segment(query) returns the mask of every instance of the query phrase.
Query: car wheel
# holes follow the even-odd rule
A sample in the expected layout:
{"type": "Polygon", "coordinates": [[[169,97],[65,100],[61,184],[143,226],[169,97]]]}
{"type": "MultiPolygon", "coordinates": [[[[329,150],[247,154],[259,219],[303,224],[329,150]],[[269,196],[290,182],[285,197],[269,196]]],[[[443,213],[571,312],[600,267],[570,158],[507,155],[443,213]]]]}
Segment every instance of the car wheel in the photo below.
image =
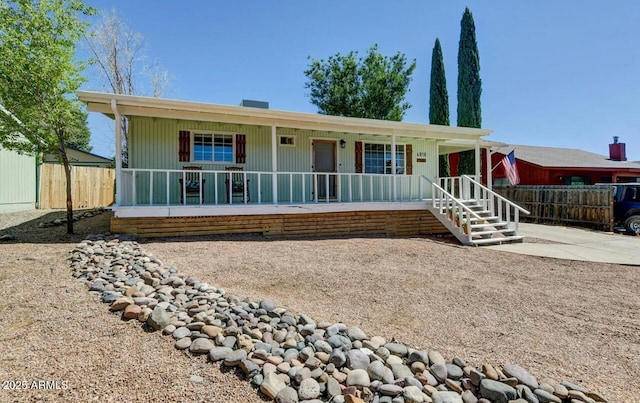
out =
{"type": "Polygon", "coordinates": [[[625,227],[628,232],[633,235],[640,235],[640,215],[635,215],[626,219],[625,223],[625,227]]]}

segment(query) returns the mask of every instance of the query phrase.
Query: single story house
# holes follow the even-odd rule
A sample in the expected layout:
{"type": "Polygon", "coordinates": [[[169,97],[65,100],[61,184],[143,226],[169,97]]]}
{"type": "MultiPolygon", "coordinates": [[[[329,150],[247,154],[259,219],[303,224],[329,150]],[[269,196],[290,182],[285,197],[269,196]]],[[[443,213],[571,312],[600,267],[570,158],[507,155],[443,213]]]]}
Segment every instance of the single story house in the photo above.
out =
{"type": "Polygon", "coordinates": [[[116,119],[116,201],[112,230],[144,236],[186,235],[255,232],[273,236],[319,236],[373,234],[409,235],[451,231],[472,244],[472,234],[463,234],[461,221],[448,218],[451,209],[471,222],[479,221],[470,203],[479,203],[494,217],[498,210],[516,212],[503,220],[513,228],[509,234],[517,237],[517,209],[483,187],[471,177],[438,178],[438,155],[464,150],[476,150],[476,177],[480,176],[479,150],[492,146],[486,139],[490,130],[310,114],[244,106],[233,106],[95,92],[81,91],[76,94],[90,112],[98,112],[116,119]],[[120,158],[120,116],[128,118],[128,165],[125,169],[120,158]]]}
{"type": "MultiPolygon", "coordinates": [[[[611,183],[640,182],[640,162],[626,161],[625,143],[619,143],[617,138],[614,138],[614,142],[609,145],[610,152],[608,156],[575,149],[518,145],[508,145],[492,148],[491,167],[499,166],[492,173],[494,185],[509,185],[503,167],[498,165],[504,156],[514,150],[520,179],[520,185],[592,185],[598,183],[611,183]]],[[[483,172],[486,172],[486,166],[483,166],[483,172]]]]}
{"type": "Polygon", "coordinates": [[[35,155],[25,155],[0,147],[0,213],[4,213],[35,209],[37,197],[36,191],[37,187],[36,168],[37,160],[35,155]]]}
{"type": "MultiPolygon", "coordinates": [[[[67,148],[67,155],[70,165],[75,166],[111,167],[114,167],[114,160],[110,159],[85,151],[73,148],[67,148]]],[[[43,159],[43,163],[60,163],[57,155],[50,154],[46,154],[43,159]]]]}

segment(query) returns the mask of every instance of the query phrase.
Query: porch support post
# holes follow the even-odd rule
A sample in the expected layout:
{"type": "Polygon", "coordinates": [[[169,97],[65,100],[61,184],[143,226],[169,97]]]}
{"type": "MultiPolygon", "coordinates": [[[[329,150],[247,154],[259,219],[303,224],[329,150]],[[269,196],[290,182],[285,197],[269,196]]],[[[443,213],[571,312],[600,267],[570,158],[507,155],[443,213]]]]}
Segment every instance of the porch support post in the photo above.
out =
{"type": "Polygon", "coordinates": [[[393,176],[392,187],[393,185],[393,201],[397,201],[396,172],[396,134],[394,133],[392,134],[391,151],[391,173],[393,176]]]}
{"type": "Polygon", "coordinates": [[[122,127],[121,116],[117,108],[117,103],[115,99],[111,99],[111,108],[115,116],[115,154],[116,186],[115,205],[120,207],[122,200],[122,147],[121,143],[122,139],[121,137],[122,127]]]}
{"type": "Polygon", "coordinates": [[[490,147],[489,147],[487,148],[486,149],[486,164],[487,170],[486,168],[487,174],[487,185],[486,185],[491,191],[492,189],[492,160],[491,155],[492,157],[492,152],[490,147]]]}
{"type": "Polygon", "coordinates": [[[277,192],[278,188],[277,173],[277,132],[276,127],[274,124],[271,128],[272,155],[272,186],[273,200],[273,204],[278,204],[278,197],[277,192]]]}
{"type": "Polygon", "coordinates": [[[481,182],[481,162],[480,145],[479,147],[480,140],[476,138],[475,147],[475,169],[476,181],[481,182]]]}

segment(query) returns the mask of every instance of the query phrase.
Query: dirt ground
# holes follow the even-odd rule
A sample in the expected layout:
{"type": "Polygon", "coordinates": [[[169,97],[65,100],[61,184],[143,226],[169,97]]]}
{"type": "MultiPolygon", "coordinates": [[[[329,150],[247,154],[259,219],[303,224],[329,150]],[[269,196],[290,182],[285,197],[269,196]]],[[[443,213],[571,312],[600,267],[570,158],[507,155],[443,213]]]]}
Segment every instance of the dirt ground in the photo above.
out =
{"type": "MultiPolygon", "coordinates": [[[[379,335],[418,347],[438,349],[448,360],[458,355],[474,365],[518,363],[540,378],[572,381],[604,395],[612,402],[640,402],[640,267],[636,267],[539,258],[460,246],[445,238],[366,238],[272,241],[250,236],[148,240],[141,242],[145,249],[186,274],[191,274],[241,297],[275,299],[278,304],[321,320],[360,326],[368,335],[379,335]]],[[[49,221],[64,213],[56,212],[17,225],[9,215],[0,215],[0,234],[15,233],[17,240],[0,244],[0,348],[4,352],[0,369],[0,380],[45,380],[67,382],[68,390],[0,390],[0,400],[25,401],[37,397],[49,401],[74,399],[108,401],[137,400],[262,401],[256,391],[235,373],[224,373],[203,358],[193,359],[173,349],[171,341],[157,333],[146,333],[134,322],[124,322],[112,314],[69,275],[64,255],[86,234],[106,232],[110,212],[76,223],[77,236],[66,236],[64,226],[45,229],[37,228],[39,221],[49,221]],[[191,375],[203,376],[204,382],[189,382],[191,375]]]]}

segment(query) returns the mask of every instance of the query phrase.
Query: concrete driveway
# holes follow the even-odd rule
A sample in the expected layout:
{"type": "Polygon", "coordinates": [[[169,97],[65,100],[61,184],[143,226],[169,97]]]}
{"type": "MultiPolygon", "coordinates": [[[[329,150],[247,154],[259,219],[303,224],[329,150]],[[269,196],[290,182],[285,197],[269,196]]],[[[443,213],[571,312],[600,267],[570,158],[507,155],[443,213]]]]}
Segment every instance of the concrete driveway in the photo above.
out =
{"type": "Polygon", "coordinates": [[[526,237],[524,243],[488,246],[486,248],[507,252],[563,259],[598,262],[633,265],[640,265],[640,237],[620,234],[615,234],[585,229],[546,225],[524,223],[520,223],[519,233],[527,237],[541,239],[548,242],[541,243],[537,242],[527,242],[526,237]]]}

